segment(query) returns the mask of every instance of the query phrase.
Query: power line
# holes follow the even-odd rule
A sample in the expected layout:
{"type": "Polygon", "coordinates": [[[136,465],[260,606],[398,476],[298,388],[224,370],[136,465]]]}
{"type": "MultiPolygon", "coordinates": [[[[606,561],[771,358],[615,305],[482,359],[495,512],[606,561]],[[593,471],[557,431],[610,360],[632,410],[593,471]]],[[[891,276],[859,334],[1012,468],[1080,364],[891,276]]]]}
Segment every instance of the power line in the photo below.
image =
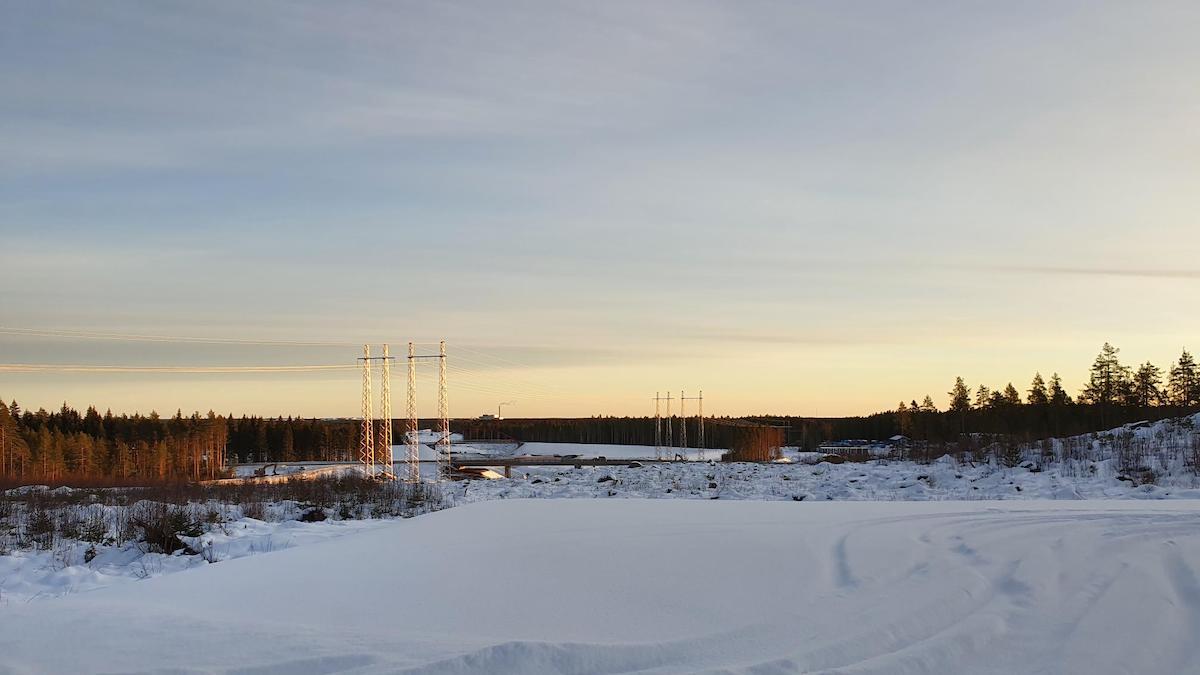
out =
{"type": "Polygon", "coordinates": [[[470,369],[452,363],[447,366],[458,376],[478,383],[484,386],[495,387],[525,395],[550,397],[561,395],[557,392],[543,389],[521,379],[503,375],[470,369]]]}

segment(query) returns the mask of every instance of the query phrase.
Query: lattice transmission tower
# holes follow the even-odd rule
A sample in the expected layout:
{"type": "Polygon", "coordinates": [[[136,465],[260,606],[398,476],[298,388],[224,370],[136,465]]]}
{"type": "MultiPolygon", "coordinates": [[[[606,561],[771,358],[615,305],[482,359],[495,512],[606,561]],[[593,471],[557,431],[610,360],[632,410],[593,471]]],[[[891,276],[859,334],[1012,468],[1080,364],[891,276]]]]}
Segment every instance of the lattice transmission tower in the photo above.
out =
{"type": "Polygon", "coordinates": [[[409,342],[408,354],[407,411],[408,415],[407,444],[408,480],[412,482],[420,482],[420,456],[419,420],[416,411],[417,397],[417,361],[421,359],[439,359],[438,380],[438,434],[435,443],[435,449],[438,480],[451,477],[452,462],[448,401],[447,358],[445,341],[440,341],[437,355],[420,355],[416,353],[416,343],[409,342]]]}
{"type": "Polygon", "coordinates": [[[365,476],[394,479],[392,447],[392,425],[390,395],[390,364],[389,345],[383,345],[382,357],[371,357],[370,345],[364,343],[363,350],[364,356],[359,358],[362,363],[362,421],[360,433],[360,447],[359,460],[365,476]],[[380,362],[381,393],[380,420],[375,420],[373,414],[372,383],[375,362],[380,362]],[[377,430],[375,421],[379,422],[377,430]]]}
{"type": "Polygon", "coordinates": [[[697,448],[696,459],[703,459],[704,441],[703,414],[703,393],[701,389],[698,396],[694,397],[686,397],[681,390],[680,405],[681,446],[686,449],[688,447],[686,434],[687,426],[687,417],[684,411],[685,401],[692,400],[698,402],[697,426],[698,430],[697,448]]]}
{"type": "Polygon", "coordinates": [[[671,393],[668,391],[666,398],[665,438],[667,449],[670,451],[672,459],[674,458],[674,439],[672,431],[672,419],[671,404],[672,400],[671,393]]]}
{"type": "Polygon", "coordinates": [[[661,403],[664,399],[661,397],[659,392],[656,392],[654,399],[655,405],[654,429],[655,439],[655,458],[659,460],[663,459],[662,430],[661,403]]]}
{"type": "Polygon", "coordinates": [[[363,345],[364,356],[359,359],[362,364],[362,394],[361,409],[362,419],[360,437],[360,446],[359,461],[363,465],[364,473],[367,477],[373,476],[375,463],[373,421],[373,404],[371,392],[371,385],[372,375],[370,349],[369,345],[363,345]]]}
{"type": "Polygon", "coordinates": [[[391,360],[388,344],[384,344],[381,360],[381,403],[379,432],[375,450],[376,462],[380,476],[394,481],[395,477],[393,451],[393,422],[391,406],[390,386],[391,382],[391,360]]]}

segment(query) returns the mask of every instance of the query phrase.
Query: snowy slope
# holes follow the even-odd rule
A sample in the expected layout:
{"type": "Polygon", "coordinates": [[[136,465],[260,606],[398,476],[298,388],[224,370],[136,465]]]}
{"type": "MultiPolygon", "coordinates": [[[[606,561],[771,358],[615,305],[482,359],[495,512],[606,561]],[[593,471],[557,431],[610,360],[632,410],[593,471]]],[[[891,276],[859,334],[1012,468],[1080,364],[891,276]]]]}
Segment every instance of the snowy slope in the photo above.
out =
{"type": "Polygon", "coordinates": [[[555,673],[690,672],[779,673],[836,670],[843,673],[1200,673],[1200,581],[1200,503],[1195,501],[1115,502],[830,503],[612,500],[518,500],[473,504],[298,548],[210,565],[121,587],[10,608],[0,614],[0,672],[83,672],[106,671],[304,673],[555,673]]]}

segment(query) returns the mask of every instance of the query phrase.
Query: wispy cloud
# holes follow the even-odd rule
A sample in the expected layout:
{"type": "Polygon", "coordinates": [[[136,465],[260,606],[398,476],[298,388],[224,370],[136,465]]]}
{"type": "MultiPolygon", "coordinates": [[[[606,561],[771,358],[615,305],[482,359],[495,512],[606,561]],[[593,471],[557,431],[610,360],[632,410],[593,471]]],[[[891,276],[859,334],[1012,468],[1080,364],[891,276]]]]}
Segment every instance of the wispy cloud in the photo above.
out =
{"type": "Polygon", "coordinates": [[[1022,274],[1084,276],[1141,278],[1158,279],[1200,280],[1200,269],[1178,269],[1128,268],[1097,266],[1047,266],[1025,265],[982,265],[978,267],[961,266],[956,269],[982,269],[1005,273],[1022,274]]]}

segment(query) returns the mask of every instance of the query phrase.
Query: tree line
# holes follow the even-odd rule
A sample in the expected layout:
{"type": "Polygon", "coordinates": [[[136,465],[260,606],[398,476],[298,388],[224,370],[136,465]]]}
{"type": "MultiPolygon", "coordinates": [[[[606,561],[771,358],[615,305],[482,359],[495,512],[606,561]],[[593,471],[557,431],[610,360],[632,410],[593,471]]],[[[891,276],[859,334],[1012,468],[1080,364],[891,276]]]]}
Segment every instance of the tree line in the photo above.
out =
{"type": "Polygon", "coordinates": [[[163,481],[212,479],[226,475],[228,465],[249,461],[350,460],[358,450],[358,423],[352,420],[323,420],[292,418],[269,418],[195,413],[185,417],[180,410],[173,417],[163,418],[156,412],[118,416],[109,411],[102,415],[92,406],[82,414],[64,403],[59,411],[24,411],[16,400],[6,404],[0,400],[0,477],[57,481],[70,477],[163,481]]]}
{"type": "Polygon", "coordinates": [[[1088,380],[1075,398],[1068,394],[1058,373],[1053,373],[1048,380],[1037,371],[1023,393],[1011,382],[995,389],[981,383],[973,389],[959,376],[947,394],[949,401],[945,411],[939,410],[928,394],[921,401],[901,402],[891,414],[897,433],[919,440],[948,441],[973,433],[1010,435],[1030,439],[1081,434],[1110,428],[1131,422],[1183,415],[1200,408],[1200,370],[1193,356],[1185,349],[1177,361],[1165,370],[1148,361],[1132,367],[1121,363],[1118,348],[1106,342],[1090,367],[1088,380]]]}
{"type": "Polygon", "coordinates": [[[1120,350],[1106,342],[1089,370],[1089,378],[1077,395],[1070,395],[1057,372],[1046,378],[1036,372],[1023,392],[1010,382],[1003,387],[971,386],[960,376],[949,390],[947,407],[940,410],[931,395],[901,403],[894,409],[863,416],[828,418],[766,415],[746,418],[750,420],[788,428],[788,444],[814,449],[826,441],[852,439],[887,439],[898,434],[919,442],[940,443],[969,443],[971,435],[1009,436],[1020,442],[1091,433],[1138,421],[1181,416],[1200,410],[1200,366],[1185,348],[1178,360],[1165,369],[1147,361],[1134,368],[1120,363],[1120,350]]]}

